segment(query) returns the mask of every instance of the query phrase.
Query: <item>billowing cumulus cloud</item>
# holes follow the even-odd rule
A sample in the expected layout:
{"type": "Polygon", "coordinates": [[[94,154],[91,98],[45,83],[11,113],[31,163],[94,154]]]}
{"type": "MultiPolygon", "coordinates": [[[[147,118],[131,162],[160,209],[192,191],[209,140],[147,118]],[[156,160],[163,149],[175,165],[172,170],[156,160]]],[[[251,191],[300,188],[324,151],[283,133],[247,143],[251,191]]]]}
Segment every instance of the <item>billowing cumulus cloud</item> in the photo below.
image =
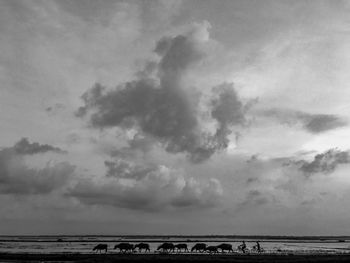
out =
{"type": "Polygon", "coordinates": [[[200,182],[192,178],[188,178],[182,174],[177,170],[161,165],[139,165],[129,162],[114,162],[110,161],[105,163],[107,167],[107,176],[101,180],[93,179],[87,179],[81,180],[69,191],[67,195],[76,198],[85,204],[96,205],[107,205],[131,209],[149,211],[158,211],[166,209],[183,208],[207,208],[217,205],[220,201],[223,191],[220,182],[213,178],[204,182],[200,182]]]}
{"type": "Polygon", "coordinates": [[[224,84],[214,88],[212,93],[213,97],[210,107],[211,117],[210,121],[214,127],[212,132],[201,126],[204,121],[200,113],[201,93],[190,88],[192,83],[187,83],[186,77],[194,66],[201,62],[205,56],[203,46],[209,41],[208,24],[209,23],[196,24],[185,34],[172,37],[165,37],[159,40],[154,51],[158,57],[158,61],[147,63],[145,70],[141,72],[135,80],[119,85],[114,89],[108,89],[98,84],[82,95],[84,104],[77,112],[77,116],[88,115],[91,125],[97,128],[120,127],[126,129],[133,128],[161,142],[167,151],[173,153],[186,153],[193,162],[199,162],[207,159],[217,151],[227,148],[232,126],[244,124],[245,120],[244,114],[246,109],[245,105],[241,102],[232,84],[224,84]]]}
{"type": "Polygon", "coordinates": [[[26,165],[25,159],[26,155],[40,154],[51,151],[59,153],[63,152],[59,148],[48,145],[44,145],[37,143],[29,143],[27,139],[22,139],[12,147],[2,149],[0,152],[0,194],[17,194],[21,195],[28,194],[47,194],[65,185],[74,172],[75,168],[76,167],[66,162],[61,162],[53,164],[47,163],[45,167],[41,168],[31,168],[26,165]]]}
{"type": "Polygon", "coordinates": [[[304,112],[285,109],[271,109],[264,111],[261,114],[267,117],[272,117],[276,119],[283,124],[300,126],[304,129],[311,133],[315,133],[315,134],[324,132],[348,125],[345,120],[338,116],[330,114],[312,114],[304,112]]]}

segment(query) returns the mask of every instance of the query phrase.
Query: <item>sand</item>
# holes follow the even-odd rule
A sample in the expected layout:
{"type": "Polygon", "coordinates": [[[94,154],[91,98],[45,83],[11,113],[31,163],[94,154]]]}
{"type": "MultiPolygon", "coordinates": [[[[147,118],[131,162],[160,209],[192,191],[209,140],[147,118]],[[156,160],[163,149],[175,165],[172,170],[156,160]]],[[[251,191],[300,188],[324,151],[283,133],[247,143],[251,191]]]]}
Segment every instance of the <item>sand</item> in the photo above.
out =
{"type": "Polygon", "coordinates": [[[22,253],[0,253],[0,262],[63,262],[86,262],[84,263],[97,262],[109,263],[114,262],[160,262],[164,263],[179,262],[234,262],[239,263],[260,262],[264,263],[271,262],[319,262],[350,262],[350,254],[312,254],[306,255],[288,254],[263,254],[259,255],[255,254],[248,255],[238,254],[215,255],[201,254],[196,255],[190,254],[171,254],[167,255],[155,254],[86,254],[36,254],[32,253],[28,254],[22,253]]]}

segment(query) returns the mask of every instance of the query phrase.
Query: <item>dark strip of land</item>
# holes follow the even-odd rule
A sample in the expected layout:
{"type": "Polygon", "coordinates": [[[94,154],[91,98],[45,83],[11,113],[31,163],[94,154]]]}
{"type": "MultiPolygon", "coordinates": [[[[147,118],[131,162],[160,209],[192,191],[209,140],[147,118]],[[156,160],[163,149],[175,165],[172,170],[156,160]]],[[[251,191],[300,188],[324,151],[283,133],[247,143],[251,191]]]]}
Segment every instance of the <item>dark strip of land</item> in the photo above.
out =
{"type": "Polygon", "coordinates": [[[350,254],[314,254],[308,255],[286,254],[237,255],[239,254],[224,255],[220,254],[212,255],[208,255],[200,254],[196,255],[170,254],[166,255],[158,254],[82,254],[56,254],[12,253],[0,253],[0,262],[53,262],[68,262],[95,263],[100,262],[104,263],[121,262],[154,262],[158,263],[187,262],[228,262],[243,263],[258,262],[262,263],[273,262],[291,263],[318,262],[350,262],[350,254]]]}

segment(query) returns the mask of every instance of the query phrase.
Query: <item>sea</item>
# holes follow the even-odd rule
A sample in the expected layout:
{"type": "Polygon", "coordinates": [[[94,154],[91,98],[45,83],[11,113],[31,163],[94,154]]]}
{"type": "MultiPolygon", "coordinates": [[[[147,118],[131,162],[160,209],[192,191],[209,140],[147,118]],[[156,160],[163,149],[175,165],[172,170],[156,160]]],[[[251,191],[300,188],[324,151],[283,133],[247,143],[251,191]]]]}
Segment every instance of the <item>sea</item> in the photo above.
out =
{"type": "Polygon", "coordinates": [[[142,242],[150,244],[151,253],[158,253],[156,249],[161,244],[165,242],[171,242],[175,244],[182,243],[186,243],[189,249],[197,243],[204,243],[215,246],[224,243],[229,243],[237,253],[242,253],[236,248],[245,240],[248,249],[248,253],[258,253],[252,249],[258,240],[265,253],[290,254],[288,253],[299,254],[310,254],[315,253],[319,254],[350,253],[350,237],[283,237],[265,236],[261,237],[237,236],[100,236],[96,235],[92,236],[63,236],[0,236],[0,253],[38,253],[49,254],[90,253],[94,253],[92,250],[96,245],[102,243],[108,245],[108,253],[118,253],[113,249],[116,244],[123,242],[135,244],[142,242]]]}

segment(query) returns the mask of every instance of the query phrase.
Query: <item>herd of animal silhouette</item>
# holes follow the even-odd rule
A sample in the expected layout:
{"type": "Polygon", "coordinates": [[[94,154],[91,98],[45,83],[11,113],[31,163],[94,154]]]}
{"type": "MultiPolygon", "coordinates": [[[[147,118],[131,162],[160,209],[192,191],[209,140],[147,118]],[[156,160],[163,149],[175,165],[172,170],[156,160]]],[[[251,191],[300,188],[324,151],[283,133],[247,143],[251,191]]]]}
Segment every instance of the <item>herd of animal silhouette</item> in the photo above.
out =
{"type": "MultiPolygon", "coordinates": [[[[204,243],[197,243],[191,248],[191,252],[210,253],[210,254],[217,253],[234,252],[231,244],[223,243],[217,246],[208,246],[204,243]]],[[[137,251],[141,253],[142,252],[151,252],[149,244],[145,243],[140,243],[135,245],[128,243],[120,243],[114,246],[114,250],[119,250],[119,253],[133,253],[137,251]]],[[[165,253],[164,254],[179,252],[190,252],[188,248],[187,244],[176,244],[166,242],[158,246],[155,252],[165,253]]],[[[108,249],[108,244],[97,244],[93,249],[96,253],[105,251],[106,254],[108,249]]],[[[256,245],[253,246],[252,251],[259,253],[263,252],[263,248],[260,245],[259,241],[256,241],[256,245]]],[[[248,252],[248,248],[243,240],[242,244],[237,247],[238,251],[244,253],[248,252]]]]}

